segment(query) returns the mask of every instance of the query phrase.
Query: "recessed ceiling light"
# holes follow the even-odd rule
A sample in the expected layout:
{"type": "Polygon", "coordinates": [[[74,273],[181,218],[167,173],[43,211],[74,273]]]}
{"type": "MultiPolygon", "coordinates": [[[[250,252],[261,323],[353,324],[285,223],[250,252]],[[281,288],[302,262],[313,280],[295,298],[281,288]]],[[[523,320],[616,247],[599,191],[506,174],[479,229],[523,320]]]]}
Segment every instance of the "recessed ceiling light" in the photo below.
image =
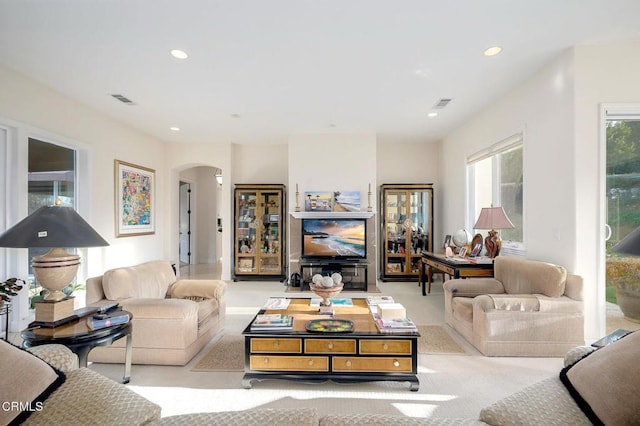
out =
{"type": "Polygon", "coordinates": [[[177,132],[180,131],[180,128],[175,126],[171,127],[170,126],[170,130],[177,132]]]}
{"type": "Polygon", "coordinates": [[[428,116],[428,117],[432,118],[438,116],[438,113],[436,112],[431,112],[427,114],[428,116]]]}
{"type": "Polygon", "coordinates": [[[502,51],[502,47],[498,46],[495,46],[488,48],[484,51],[484,55],[487,56],[494,56],[498,54],[502,51]]]}
{"type": "Polygon", "coordinates": [[[230,115],[232,116],[230,117],[235,118],[240,118],[240,114],[236,113],[234,113],[230,115]]]}
{"type": "Polygon", "coordinates": [[[177,49],[174,49],[170,52],[172,56],[178,59],[184,59],[188,58],[188,54],[185,52],[181,50],[177,49]]]}

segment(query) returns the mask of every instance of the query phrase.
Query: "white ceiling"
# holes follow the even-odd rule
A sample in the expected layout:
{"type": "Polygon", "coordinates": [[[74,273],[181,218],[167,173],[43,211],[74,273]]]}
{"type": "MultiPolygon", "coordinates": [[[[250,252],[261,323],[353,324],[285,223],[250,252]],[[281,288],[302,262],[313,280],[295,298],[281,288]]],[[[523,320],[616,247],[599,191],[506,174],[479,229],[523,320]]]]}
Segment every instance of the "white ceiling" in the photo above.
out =
{"type": "Polygon", "coordinates": [[[177,142],[285,143],[291,133],[373,132],[383,141],[434,142],[573,45],[613,43],[622,40],[640,41],[640,0],[629,0],[161,0],[0,0],[0,63],[162,140],[177,142]],[[426,117],[441,97],[454,99],[435,119],[426,117]],[[495,45],[504,46],[503,54],[489,58],[482,56],[483,49],[495,45]],[[187,60],[176,60],[168,52],[176,47],[191,55],[187,60]],[[122,94],[137,104],[129,107],[109,95],[122,94]],[[181,132],[171,132],[170,126],[180,126],[181,132]]]}

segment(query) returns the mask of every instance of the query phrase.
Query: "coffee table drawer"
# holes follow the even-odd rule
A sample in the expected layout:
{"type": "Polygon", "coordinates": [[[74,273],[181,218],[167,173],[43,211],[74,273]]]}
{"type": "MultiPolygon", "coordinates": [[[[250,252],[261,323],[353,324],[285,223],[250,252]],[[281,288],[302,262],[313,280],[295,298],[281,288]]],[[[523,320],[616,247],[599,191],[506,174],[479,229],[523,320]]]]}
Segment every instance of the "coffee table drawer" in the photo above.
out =
{"type": "Polygon", "coordinates": [[[275,352],[292,353],[302,353],[302,339],[276,338],[251,338],[250,351],[252,353],[271,353],[275,352]]]}
{"type": "Polygon", "coordinates": [[[343,353],[356,354],[356,340],[349,340],[309,339],[305,339],[305,353],[343,353]]]}
{"type": "Polygon", "coordinates": [[[310,371],[325,372],[329,371],[329,364],[328,357],[284,356],[251,355],[250,358],[250,369],[256,371],[310,371]]]}
{"type": "Polygon", "coordinates": [[[400,340],[383,339],[379,340],[360,340],[360,354],[392,354],[411,355],[411,340],[400,340]]]}
{"type": "Polygon", "coordinates": [[[399,357],[395,358],[389,357],[363,357],[359,358],[343,357],[333,357],[332,364],[332,372],[397,372],[408,373],[412,372],[412,362],[411,358],[399,357]]]}

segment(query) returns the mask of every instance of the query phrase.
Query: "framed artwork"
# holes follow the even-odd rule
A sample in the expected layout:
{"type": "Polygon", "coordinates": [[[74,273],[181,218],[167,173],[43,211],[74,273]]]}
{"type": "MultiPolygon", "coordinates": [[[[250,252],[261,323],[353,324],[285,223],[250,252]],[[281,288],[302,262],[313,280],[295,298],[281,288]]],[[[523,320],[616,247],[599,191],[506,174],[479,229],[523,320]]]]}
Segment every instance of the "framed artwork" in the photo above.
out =
{"type": "Polygon", "coordinates": [[[446,235],[445,238],[443,246],[444,250],[445,249],[451,246],[451,242],[452,236],[450,235],[446,235]]]}
{"type": "Polygon", "coordinates": [[[309,212],[312,211],[324,211],[328,212],[332,211],[333,192],[329,191],[318,191],[314,192],[305,192],[305,211],[309,212]]]}
{"type": "Polygon", "coordinates": [[[120,237],[155,234],[155,170],[115,159],[115,231],[116,237],[120,237]]]}
{"type": "Polygon", "coordinates": [[[360,191],[336,191],[333,195],[333,211],[338,212],[360,212],[360,191]]]}

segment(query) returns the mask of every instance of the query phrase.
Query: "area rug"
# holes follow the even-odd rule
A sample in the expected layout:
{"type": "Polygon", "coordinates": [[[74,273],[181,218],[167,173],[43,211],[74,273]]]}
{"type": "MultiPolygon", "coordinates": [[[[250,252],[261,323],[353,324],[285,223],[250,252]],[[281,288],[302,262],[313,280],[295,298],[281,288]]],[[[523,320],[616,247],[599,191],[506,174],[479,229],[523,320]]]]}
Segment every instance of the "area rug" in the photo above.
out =
{"type": "Polygon", "coordinates": [[[423,354],[466,354],[466,352],[448,333],[444,326],[436,325],[417,325],[421,336],[418,340],[418,353],[423,354]]]}
{"type": "Polygon", "coordinates": [[[244,337],[241,335],[227,334],[217,341],[207,354],[202,358],[191,371],[244,371],[244,337]]]}

